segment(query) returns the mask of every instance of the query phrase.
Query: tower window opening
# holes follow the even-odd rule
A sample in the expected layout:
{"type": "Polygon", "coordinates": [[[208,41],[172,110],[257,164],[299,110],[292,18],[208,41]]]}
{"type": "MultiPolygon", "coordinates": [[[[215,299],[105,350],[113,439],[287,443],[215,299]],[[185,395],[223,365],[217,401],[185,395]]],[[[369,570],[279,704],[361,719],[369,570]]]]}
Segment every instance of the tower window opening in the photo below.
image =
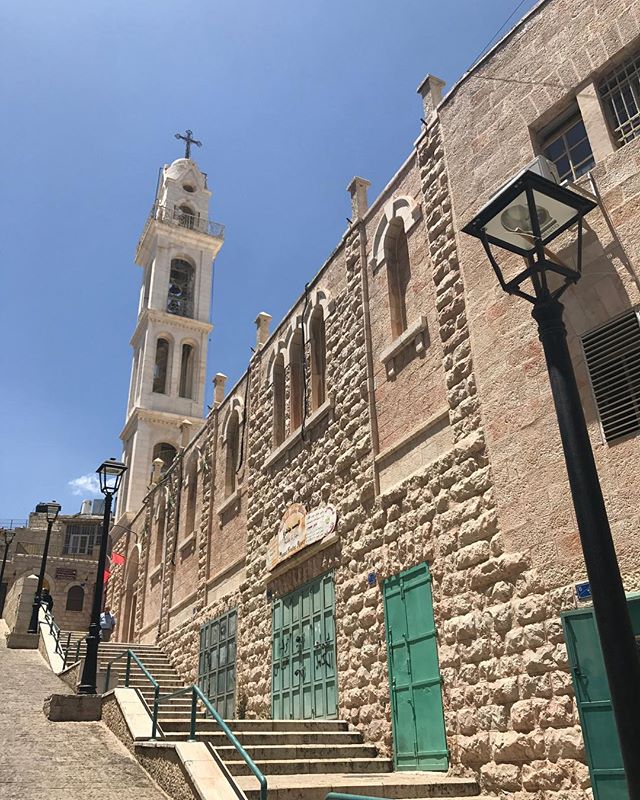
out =
{"type": "Polygon", "coordinates": [[[183,190],[189,193],[193,193],[195,192],[195,188],[193,185],[189,184],[184,184],[182,188],[183,188],[183,190]]]}
{"type": "Polygon", "coordinates": [[[167,302],[167,309],[168,313],[186,317],[193,317],[192,301],[193,297],[193,287],[194,269],[191,264],[182,259],[174,259],[171,263],[169,286],[167,302]]]}
{"type": "Polygon", "coordinates": [[[400,336],[407,328],[406,294],[411,275],[407,239],[402,219],[397,217],[390,221],[388,230],[386,234],[384,247],[387,266],[388,294],[392,338],[400,336]]]}
{"type": "Polygon", "coordinates": [[[182,345],[181,367],[179,396],[184,398],[193,399],[194,358],[194,349],[192,345],[188,344],[182,345]]]}
{"type": "Polygon", "coordinates": [[[314,310],[311,317],[310,331],[311,351],[311,406],[314,411],[324,403],[326,398],[326,344],[324,312],[320,304],[314,310]]]}
{"type": "Polygon", "coordinates": [[[191,229],[196,228],[196,216],[192,208],[183,204],[178,207],[175,211],[175,216],[180,226],[191,229]]]}
{"type": "Polygon", "coordinates": [[[165,442],[160,442],[155,445],[153,450],[152,461],[158,458],[162,460],[164,465],[160,474],[164,474],[172,464],[177,452],[174,446],[165,442]]]}
{"type": "Polygon", "coordinates": [[[167,389],[167,378],[169,359],[169,343],[167,339],[161,337],[157,340],[155,361],[153,379],[153,392],[162,393],[166,393],[167,389]]]}
{"type": "Polygon", "coordinates": [[[285,379],[284,356],[280,353],[275,360],[273,368],[273,444],[275,448],[284,441],[285,435],[285,379]]]}

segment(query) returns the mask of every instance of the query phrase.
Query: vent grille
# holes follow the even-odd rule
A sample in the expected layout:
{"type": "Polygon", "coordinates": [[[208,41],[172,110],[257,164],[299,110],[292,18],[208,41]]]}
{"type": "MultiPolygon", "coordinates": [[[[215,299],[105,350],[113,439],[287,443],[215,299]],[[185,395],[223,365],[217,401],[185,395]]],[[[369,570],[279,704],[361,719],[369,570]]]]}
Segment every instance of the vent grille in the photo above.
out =
{"type": "Polygon", "coordinates": [[[634,432],[640,430],[640,317],[635,310],[582,337],[586,361],[605,438],[609,442],[634,432]]]}

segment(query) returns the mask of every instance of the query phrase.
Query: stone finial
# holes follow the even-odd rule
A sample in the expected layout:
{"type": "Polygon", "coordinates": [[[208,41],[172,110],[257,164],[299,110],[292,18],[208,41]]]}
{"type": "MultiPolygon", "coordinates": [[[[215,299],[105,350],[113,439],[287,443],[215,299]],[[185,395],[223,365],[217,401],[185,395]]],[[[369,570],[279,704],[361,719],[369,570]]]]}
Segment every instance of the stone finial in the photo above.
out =
{"type": "Polygon", "coordinates": [[[368,208],[367,188],[372,184],[366,179],[357,176],[352,179],[347,188],[351,196],[352,212],[352,221],[363,218],[368,208]]]}
{"type": "Polygon", "coordinates": [[[228,378],[225,374],[219,372],[215,374],[213,379],[214,389],[214,409],[220,406],[224,399],[225,385],[228,378]]]}
{"type": "Polygon", "coordinates": [[[162,470],[164,466],[164,462],[160,457],[154,459],[152,463],[152,471],[151,484],[155,485],[160,482],[162,470]]]}
{"type": "Polygon", "coordinates": [[[445,81],[432,75],[427,74],[417,89],[417,93],[421,95],[423,101],[424,119],[427,119],[430,115],[437,107],[442,99],[442,90],[445,85],[445,81]]]}
{"type": "Polygon", "coordinates": [[[186,448],[189,443],[191,436],[191,432],[192,424],[189,420],[185,419],[181,422],[180,427],[181,434],[181,444],[182,448],[186,448]]]}
{"type": "Polygon", "coordinates": [[[265,312],[260,312],[256,318],[255,322],[257,329],[256,347],[259,349],[265,344],[269,337],[269,325],[272,319],[272,316],[265,312]]]}

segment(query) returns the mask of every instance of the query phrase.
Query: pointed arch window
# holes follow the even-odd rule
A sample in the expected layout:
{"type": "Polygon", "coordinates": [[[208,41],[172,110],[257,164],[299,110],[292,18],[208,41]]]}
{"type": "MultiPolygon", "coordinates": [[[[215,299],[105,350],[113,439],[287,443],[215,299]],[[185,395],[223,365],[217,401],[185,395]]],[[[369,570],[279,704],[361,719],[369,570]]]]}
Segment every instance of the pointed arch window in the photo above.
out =
{"type": "Polygon", "coordinates": [[[239,416],[237,410],[233,410],[230,415],[227,425],[226,440],[225,467],[225,496],[229,496],[235,492],[237,487],[237,469],[239,453],[239,416]]]}
{"type": "Polygon", "coordinates": [[[181,366],[179,392],[179,396],[184,398],[193,399],[193,386],[194,374],[195,350],[193,346],[189,344],[183,344],[181,356],[181,366]]]}
{"type": "Polygon", "coordinates": [[[166,393],[167,389],[167,382],[170,345],[168,339],[161,337],[157,339],[154,370],[153,383],[153,392],[160,393],[166,393]]]}
{"type": "Polygon", "coordinates": [[[292,339],[290,349],[290,433],[294,432],[302,425],[304,401],[304,389],[303,380],[304,374],[303,363],[304,355],[301,331],[299,327],[295,332],[292,339]]]}
{"type": "Polygon", "coordinates": [[[285,376],[284,357],[281,352],[274,361],[272,377],[273,391],[273,444],[275,448],[282,443],[285,437],[285,376]]]}
{"type": "Polygon", "coordinates": [[[313,311],[310,322],[311,368],[311,405],[314,412],[325,402],[326,396],[326,341],[324,311],[323,306],[319,305],[313,311]]]}
{"type": "Polygon", "coordinates": [[[158,566],[162,561],[164,552],[164,543],[166,527],[166,499],[163,492],[158,500],[156,537],[154,565],[158,566]]]}
{"type": "Polygon", "coordinates": [[[401,217],[394,217],[389,223],[384,244],[385,258],[387,266],[388,296],[392,337],[395,338],[399,336],[407,329],[406,294],[411,275],[407,239],[403,221],[401,217]]]}
{"type": "Polygon", "coordinates": [[[182,259],[173,259],[171,262],[170,277],[167,301],[167,309],[168,313],[186,317],[193,317],[193,296],[194,268],[189,262],[182,259]]]}
{"type": "Polygon", "coordinates": [[[197,469],[197,459],[194,453],[191,459],[188,470],[187,475],[186,511],[185,516],[185,532],[188,537],[195,530],[196,510],[198,480],[197,469]]]}

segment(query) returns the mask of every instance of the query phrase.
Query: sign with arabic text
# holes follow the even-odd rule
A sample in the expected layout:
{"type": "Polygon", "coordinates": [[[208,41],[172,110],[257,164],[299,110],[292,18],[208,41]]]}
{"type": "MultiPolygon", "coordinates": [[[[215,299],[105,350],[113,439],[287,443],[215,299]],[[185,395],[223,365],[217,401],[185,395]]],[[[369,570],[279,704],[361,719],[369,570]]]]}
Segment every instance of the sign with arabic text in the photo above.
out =
{"type": "Polygon", "coordinates": [[[272,570],[279,564],[309,545],[323,540],[334,532],[337,519],[337,512],[334,506],[326,505],[313,509],[307,513],[305,508],[302,504],[296,503],[290,505],[283,516],[276,536],[269,542],[267,552],[267,569],[272,570]]]}

